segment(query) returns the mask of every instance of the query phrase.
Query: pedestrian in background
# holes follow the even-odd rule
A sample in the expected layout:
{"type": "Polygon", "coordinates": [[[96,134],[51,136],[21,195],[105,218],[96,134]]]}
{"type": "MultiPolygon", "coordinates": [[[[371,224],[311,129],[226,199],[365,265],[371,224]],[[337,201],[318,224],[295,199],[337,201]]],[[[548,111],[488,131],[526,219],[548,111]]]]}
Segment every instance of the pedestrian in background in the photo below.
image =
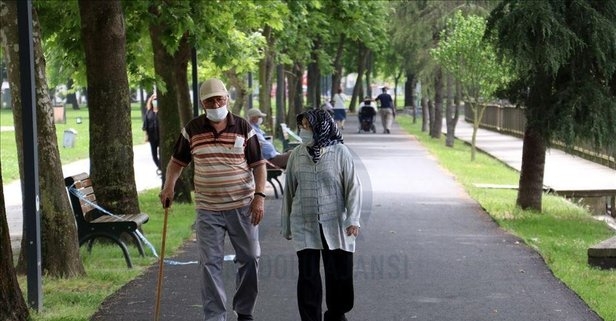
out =
{"type": "Polygon", "coordinates": [[[343,130],[346,117],[346,109],[345,105],[346,97],[343,93],[340,87],[337,92],[333,97],[333,101],[334,105],[332,110],[334,114],[334,119],[339,129],[343,130]]]}
{"type": "Polygon", "coordinates": [[[391,125],[395,116],[395,111],[392,97],[387,93],[387,87],[382,87],[382,93],[378,95],[375,99],[378,104],[379,113],[381,117],[383,129],[383,133],[390,134],[391,125]]]}
{"type": "Polygon", "coordinates": [[[302,321],[335,321],[347,320],[345,314],[353,308],[354,302],[353,269],[353,253],[355,249],[355,240],[359,232],[361,203],[361,186],[350,151],[343,143],[343,139],[331,116],[323,110],[310,110],[296,116],[303,145],[294,149],[287,165],[282,213],[282,234],[287,239],[292,240],[298,257],[298,267],[297,296],[299,312],[302,321]],[[323,257],[327,311],[322,316],[322,284],[320,270],[320,261],[323,257]]]}
{"type": "Polygon", "coordinates": [[[183,128],[174,148],[172,157],[167,166],[165,184],[159,196],[164,207],[169,206],[173,200],[175,184],[182,171],[190,162],[194,162],[194,177],[196,212],[196,228],[202,284],[202,297],[205,320],[227,321],[225,285],[223,279],[224,239],[227,232],[235,251],[235,262],[238,268],[236,274],[236,290],[231,308],[237,313],[239,321],[253,320],[253,314],[258,292],[258,263],[260,252],[258,225],[264,214],[264,191],[266,176],[265,160],[261,156],[260,144],[254,131],[248,122],[240,117],[229,113],[227,108],[228,94],[226,87],[219,79],[212,78],[205,81],[200,88],[200,102],[206,114],[193,119],[183,128]]]}
{"type": "Polygon", "coordinates": [[[247,119],[254,130],[258,138],[261,148],[263,158],[267,160],[272,164],[281,169],[285,169],[290,153],[291,152],[279,153],[274,145],[270,140],[266,139],[265,134],[260,127],[263,121],[263,117],[268,116],[257,108],[252,108],[247,111],[247,119]]]}
{"type": "Polygon", "coordinates": [[[161,175],[161,169],[159,155],[159,148],[160,142],[159,133],[158,116],[157,114],[158,110],[158,106],[156,94],[152,94],[148,99],[146,103],[146,111],[144,116],[144,120],[142,129],[145,133],[145,141],[150,143],[151,153],[154,162],[157,168],[157,174],[161,175]]]}

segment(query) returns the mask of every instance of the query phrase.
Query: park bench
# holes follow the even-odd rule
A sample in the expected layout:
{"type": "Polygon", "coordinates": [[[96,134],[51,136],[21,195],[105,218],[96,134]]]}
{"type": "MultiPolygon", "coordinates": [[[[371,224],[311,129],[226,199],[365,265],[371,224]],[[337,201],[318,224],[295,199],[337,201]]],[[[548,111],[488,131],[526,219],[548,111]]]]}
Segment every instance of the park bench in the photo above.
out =
{"type": "Polygon", "coordinates": [[[283,193],[283,188],[281,183],[278,178],[279,177],[283,174],[284,170],[281,168],[268,161],[267,161],[266,165],[267,173],[267,182],[273,187],[276,200],[278,197],[278,189],[279,187],[280,191],[281,196],[283,193]],[[273,183],[275,182],[273,181],[277,182],[278,187],[273,183]]]}
{"type": "Polygon", "coordinates": [[[281,138],[283,146],[283,151],[287,151],[292,149],[300,144],[301,144],[301,139],[298,134],[294,132],[288,127],[286,123],[282,123],[280,124],[281,132],[281,138]],[[290,140],[293,139],[293,141],[290,140]]]}
{"type": "Polygon", "coordinates": [[[76,175],[64,178],[68,193],[74,216],[77,224],[79,244],[81,246],[88,241],[88,251],[91,251],[94,241],[98,238],[105,238],[118,245],[121,249],[128,267],[132,269],[132,262],[127,247],[122,238],[125,233],[133,239],[138,249],[140,255],[144,257],[144,251],[139,232],[140,226],[149,220],[149,216],[145,213],[133,214],[111,214],[97,204],[91,180],[88,174],[83,173],[76,175]]]}
{"type": "MultiPolygon", "coordinates": [[[[297,146],[301,143],[301,138],[294,132],[284,123],[280,123],[280,134],[283,147],[283,151],[286,152],[292,149],[297,146]]],[[[275,198],[278,198],[278,188],[280,188],[280,194],[283,195],[283,188],[281,183],[278,178],[278,177],[282,175],[284,171],[283,169],[278,167],[270,162],[267,162],[266,166],[267,170],[267,182],[274,188],[275,198]],[[277,183],[278,187],[275,185],[274,181],[277,183]]]]}

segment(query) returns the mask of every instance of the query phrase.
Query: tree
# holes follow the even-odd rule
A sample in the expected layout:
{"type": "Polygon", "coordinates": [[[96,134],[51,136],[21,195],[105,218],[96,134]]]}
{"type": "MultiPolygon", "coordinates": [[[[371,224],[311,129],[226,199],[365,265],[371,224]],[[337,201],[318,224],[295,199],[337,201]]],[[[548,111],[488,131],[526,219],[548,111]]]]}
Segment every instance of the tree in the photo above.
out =
{"type": "MultiPolygon", "coordinates": [[[[177,42],[173,42],[173,48],[167,48],[164,42],[174,34],[164,15],[155,5],[149,8],[151,14],[157,18],[150,23],[149,27],[154,59],[155,72],[162,82],[158,89],[157,97],[159,104],[166,108],[160,108],[158,116],[160,120],[161,164],[164,176],[166,172],[166,165],[171,158],[173,147],[182,126],[191,119],[182,120],[182,115],[190,111],[189,104],[179,104],[181,92],[188,93],[188,86],[186,76],[186,65],[182,71],[181,66],[189,60],[190,45],[188,43],[188,34],[181,35],[177,42]],[[184,76],[184,81],[178,82],[180,74],[184,76]]],[[[181,203],[192,203],[190,171],[184,171],[176,183],[174,200],[181,203]]]]}
{"type": "MultiPolygon", "coordinates": [[[[0,173],[0,253],[3,253],[3,258],[0,262],[0,304],[3,308],[0,311],[0,319],[8,321],[18,321],[27,320],[29,316],[29,311],[24,299],[16,277],[16,272],[13,263],[13,255],[7,221],[2,178],[0,173]]],[[[2,1],[0,1],[0,10],[3,6],[2,1]]]]}
{"type": "Polygon", "coordinates": [[[483,39],[486,23],[485,19],[475,15],[464,16],[461,11],[457,11],[452,18],[448,20],[446,28],[441,33],[438,46],[430,51],[432,55],[441,66],[459,80],[462,87],[463,99],[473,112],[473,130],[471,142],[471,161],[475,161],[476,149],[476,134],[488,102],[492,99],[497,89],[504,85],[509,73],[508,65],[497,61],[496,52],[490,43],[483,39]]]}
{"type": "Polygon", "coordinates": [[[93,181],[99,203],[111,212],[118,213],[140,213],[134,176],[133,157],[133,149],[130,108],[130,94],[127,75],[126,63],[124,19],[120,0],[106,1],[90,1],[80,0],[78,4],[81,22],[82,41],[85,49],[86,73],[88,88],[88,105],[89,117],[93,120],[90,124],[90,175],[93,181]]]}
{"type": "Polygon", "coordinates": [[[554,141],[560,141],[571,147],[577,140],[586,140],[598,147],[614,146],[616,134],[616,49],[616,0],[597,1],[585,0],[562,1],[558,0],[530,1],[505,0],[491,14],[488,20],[488,35],[496,37],[496,48],[502,57],[511,57],[516,79],[506,89],[511,100],[524,106],[527,123],[525,130],[521,174],[516,204],[522,208],[541,211],[546,148],[554,141]]]}
{"type": "MultiPolygon", "coordinates": [[[[55,128],[53,122],[51,100],[50,102],[45,75],[45,61],[41,44],[41,37],[36,9],[33,13],[33,48],[35,60],[35,70],[37,129],[39,152],[39,166],[41,201],[42,260],[43,264],[42,269],[46,275],[58,277],[71,277],[83,275],[84,270],[79,253],[76,227],[65,189],[55,128]]],[[[0,6],[0,23],[3,27],[4,37],[0,37],[7,62],[9,79],[13,100],[13,110],[20,175],[23,179],[23,132],[22,121],[23,107],[21,102],[20,87],[19,83],[20,75],[18,51],[10,48],[18,48],[17,10],[16,1],[1,1],[0,6]]],[[[23,237],[18,264],[18,272],[26,272],[27,237],[23,237]]]]}

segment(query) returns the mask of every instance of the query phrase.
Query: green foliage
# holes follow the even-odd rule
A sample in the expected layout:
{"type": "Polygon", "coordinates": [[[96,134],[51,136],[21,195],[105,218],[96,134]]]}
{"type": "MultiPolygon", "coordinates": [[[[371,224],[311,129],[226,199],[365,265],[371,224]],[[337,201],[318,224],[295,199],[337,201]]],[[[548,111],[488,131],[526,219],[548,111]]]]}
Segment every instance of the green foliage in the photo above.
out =
{"type": "Polygon", "coordinates": [[[476,103],[486,100],[491,99],[498,88],[507,82],[510,71],[506,64],[497,61],[496,53],[491,44],[483,39],[486,23],[484,18],[473,15],[465,16],[458,10],[447,22],[446,29],[442,30],[438,46],[430,51],[431,55],[442,67],[453,75],[456,79],[460,81],[463,88],[464,100],[476,103]]]}
{"type": "Polygon", "coordinates": [[[509,87],[508,97],[526,107],[528,124],[544,135],[545,142],[560,140],[570,146],[580,140],[589,141],[597,147],[614,146],[616,111],[616,8],[616,0],[593,1],[587,0],[562,1],[558,0],[532,1],[505,0],[493,11],[488,21],[488,33],[496,38],[498,53],[511,58],[518,79],[509,87]]]}
{"type": "Polygon", "coordinates": [[[34,1],[33,4],[37,11],[41,30],[44,53],[46,61],[46,74],[49,88],[53,88],[61,84],[65,84],[68,79],[72,78],[75,82],[75,87],[82,87],[86,85],[85,62],[85,55],[81,39],[81,29],[77,1],[73,0],[67,1],[34,1]]]}

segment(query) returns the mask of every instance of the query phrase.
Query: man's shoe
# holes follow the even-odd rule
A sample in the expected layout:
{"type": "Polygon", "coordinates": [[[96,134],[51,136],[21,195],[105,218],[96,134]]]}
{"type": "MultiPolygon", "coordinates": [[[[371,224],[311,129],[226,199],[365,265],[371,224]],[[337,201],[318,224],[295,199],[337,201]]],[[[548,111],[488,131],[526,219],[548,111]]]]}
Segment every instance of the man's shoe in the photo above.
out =
{"type": "Polygon", "coordinates": [[[253,321],[254,319],[252,315],[250,315],[242,314],[238,313],[238,316],[237,320],[240,321],[253,321]]]}

